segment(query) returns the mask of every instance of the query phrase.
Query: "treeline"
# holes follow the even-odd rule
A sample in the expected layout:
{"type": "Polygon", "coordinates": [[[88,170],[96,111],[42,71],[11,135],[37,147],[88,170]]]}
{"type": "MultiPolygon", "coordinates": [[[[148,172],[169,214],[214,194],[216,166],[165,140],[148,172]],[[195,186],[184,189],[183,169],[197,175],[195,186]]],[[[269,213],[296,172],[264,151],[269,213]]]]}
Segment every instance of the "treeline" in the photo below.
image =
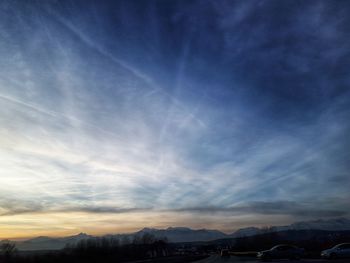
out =
{"type": "Polygon", "coordinates": [[[74,245],[70,245],[63,249],[63,250],[50,252],[42,254],[38,253],[34,253],[30,255],[26,255],[19,253],[11,242],[5,242],[2,248],[0,258],[0,262],[27,263],[54,263],[65,262],[69,263],[84,262],[90,263],[99,262],[120,262],[144,259],[166,257],[172,254],[166,238],[158,238],[148,233],[142,235],[136,236],[131,240],[116,238],[112,236],[111,237],[93,238],[82,240],[74,245]]]}

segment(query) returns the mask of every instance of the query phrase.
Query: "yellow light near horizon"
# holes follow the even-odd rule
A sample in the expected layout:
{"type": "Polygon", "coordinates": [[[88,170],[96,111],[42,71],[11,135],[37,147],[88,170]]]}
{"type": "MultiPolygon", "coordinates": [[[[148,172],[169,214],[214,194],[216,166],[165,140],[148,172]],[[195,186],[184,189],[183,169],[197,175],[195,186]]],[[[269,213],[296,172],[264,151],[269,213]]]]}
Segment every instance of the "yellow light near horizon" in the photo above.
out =
{"type": "Polygon", "coordinates": [[[45,235],[57,237],[61,236],[74,235],[81,232],[85,232],[92,235],[101,235],[109,233],[126,233],[136,231],[144,227],[166,227],[176,223],[176,215],[167,213],[162,215],[152,212],[138,212],[114,214],[112,213],[96,213],[74,212],[48,212],[44,213],[31,213],[3,216],[0,217],[0,239],[7,239],[28,238],[45,235]]]}
{"type": "Polygon", "coordinates": [[[205,228],[210,229],[217,229],[229,233],[233,232],[236,229],[249,226],[263,226],[257,222],[266,221],[270,221],[272,225],[278,222],[289,222],[291,219],[284,216],[275,216],[273,217],[260,215],[258,219],[256,215],[244,216],[223,216],[219,214],[203,215],[194,215],[190,213],[180,213],[165,211],[157,211],[151,210],[149,211],[122,213],[98,213],[76,212],[47,212],[27,213],[12,215],[0,216],[0,239],[26,239],[41,236],[59,237],[66,236],[75,235],[82,232],[92,235],[98,236],[106,234],[128,233],[137,231],[145,227],[154,228],[162,228],[182,226],[189,227],[195,229],[205,228]]]}

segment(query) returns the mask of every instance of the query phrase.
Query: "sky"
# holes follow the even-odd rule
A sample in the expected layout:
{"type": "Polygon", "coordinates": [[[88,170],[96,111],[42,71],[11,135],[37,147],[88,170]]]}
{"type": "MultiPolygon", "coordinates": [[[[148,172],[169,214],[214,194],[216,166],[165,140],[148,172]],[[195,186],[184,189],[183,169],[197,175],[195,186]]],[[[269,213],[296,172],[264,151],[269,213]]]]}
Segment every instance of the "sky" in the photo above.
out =
{"type": "Polygon", "coordinates": [[[297,221],[324,218],[348,217],[350,212],[350,74],[350,1],[250,0],[246,1],[206,0],[132,1],[46,0],[26,1],[4,0],[0,5],[0,238],[14,238],[44,235],[60,236],[86,232],[97,235],[135,231],[144,227],[164,228],[171,226],[218,229],[229,233],[240,227],[282,225],[297,221]]]}

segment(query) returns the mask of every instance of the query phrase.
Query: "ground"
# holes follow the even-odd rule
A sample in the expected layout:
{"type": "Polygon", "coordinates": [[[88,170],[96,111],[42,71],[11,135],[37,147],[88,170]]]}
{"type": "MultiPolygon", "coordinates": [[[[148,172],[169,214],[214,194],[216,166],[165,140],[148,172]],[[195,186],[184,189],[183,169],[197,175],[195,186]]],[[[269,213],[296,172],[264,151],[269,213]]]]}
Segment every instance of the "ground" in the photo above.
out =
{"type": "MultiPolygon", "coordinates": [[[[259,263],[262,261],[255,259],[257,258],[240,257],[236,257],[232,256],[225,258],[222,257],[218,255],[213,255],[205,259],[198,261],[194,262],[197,263],[229,263],[234,262],[255,263],[259,263]]],[[[350,259],[338,260],[333,260],[313,259],[307,259],[303,260],[296,260],[298,261],[292,260],[274,260],[270,262],[277,263],[281,262],[296,263],[330,263],[328,262],[337,263],[349,263],[350,259]]]]}

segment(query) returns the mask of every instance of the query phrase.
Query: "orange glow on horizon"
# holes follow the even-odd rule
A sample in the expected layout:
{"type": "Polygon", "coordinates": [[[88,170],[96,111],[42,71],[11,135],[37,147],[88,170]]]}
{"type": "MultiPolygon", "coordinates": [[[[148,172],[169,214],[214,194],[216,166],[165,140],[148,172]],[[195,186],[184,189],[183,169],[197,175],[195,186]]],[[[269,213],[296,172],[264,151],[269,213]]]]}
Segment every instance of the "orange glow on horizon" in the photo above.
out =
{"type": "MultiPolygon", "coordinates": [[[[130,233],[138,231],[145,227],[162,229],[164,228],[182,226],[197,229],[203,228],[220,230],[227,233],[231,233],[236,229],[248,226],[263,226],[258,224],[256,216],[243,217],[237,216],[231,216],[223,217],[219,215],[205,215],[193,216],[193,214],[169,212],[150,211],[148,212],[135,212],[115,214],[111,213],[62,212],[51,212],[31,213],[12,215],[0,216],[0,239],[9,239],[13,240],[20,239],[28,239],[40,236],[60,237],[76,235],[82,232],[90,235],[99,236],[107,234],[111,234],[130,233]]],[[[276,217],[274,218],[264,218],[269,221],[274,225],[281,220],[290,221],[285,217],[276,217]]]]}

